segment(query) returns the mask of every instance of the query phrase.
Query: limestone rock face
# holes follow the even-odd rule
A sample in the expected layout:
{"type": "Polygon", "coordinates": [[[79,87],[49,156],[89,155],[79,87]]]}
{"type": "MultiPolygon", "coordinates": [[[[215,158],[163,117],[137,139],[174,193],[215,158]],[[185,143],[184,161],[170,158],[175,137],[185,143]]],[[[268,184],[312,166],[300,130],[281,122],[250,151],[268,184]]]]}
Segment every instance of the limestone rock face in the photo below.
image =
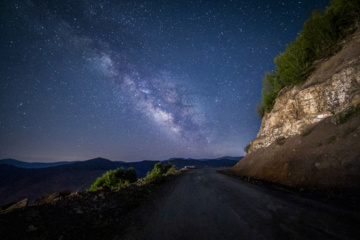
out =
{"type": "Polygon", "coordinates": [[[230,170],[235,174],[250,179],[257,179],[290,187],[339,192],[360,193],[360,29],[343,43],[342,50],[330,58],[321,60],[316,64],[316,69],[303,85],[284,88],[277,96],[273,110],[264,116],[257,138],[251,142],[249,150],[245,157],[230,170]]]}
{"type": "Polygon", "coordinates": [[[270,113],[266,113],[263,118],[261,126],[256,139],[250,143],[249,153],[261,148],[267,147],[274,142],[299,134],[303,134],[316,123],[321,121],[326,118],[343,111],[352,106],[357,106],[360,102],[360,31],[357,31],[352,38],[345,43],[343,49],[337,54],[329,59],[323,61],[318,65],[316,70],[302,86],[286,87],[279,94],[277,98],[273,109],[270,113]]]}

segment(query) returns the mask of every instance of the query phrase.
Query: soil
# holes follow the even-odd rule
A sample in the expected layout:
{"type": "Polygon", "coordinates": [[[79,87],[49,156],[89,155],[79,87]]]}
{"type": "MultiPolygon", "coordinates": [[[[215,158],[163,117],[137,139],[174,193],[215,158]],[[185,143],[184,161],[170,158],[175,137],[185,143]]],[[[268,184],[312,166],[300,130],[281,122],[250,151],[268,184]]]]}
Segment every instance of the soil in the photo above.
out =
{"type": "Polygon", "coordinates": [[[248,178],[258,179],[291,187],[333,192],[344,191],[355,192],[360,189],[360,116],[354,116],[344,123],[337,125],[333,123],[333,118],[330,117],[318,123],[310,128],[302,134],[287,138],[280,142],[275,142],[266,148],[259,149],[247,155],[237,164],[231,169],[234,174],[248,178]]]}
{"type": "Polygon", "coordinates": [[[161,182],[141,186],[135,185],[114,191],[108,190],[103,190],[95,192],[77,192],[73,193],[67,192],[55,193],[38,199],[33,206],[28,206],[10,211],[4,211],[0,212],[0,233],[1,239],[75,239],[115,239],[131,224],[129,220],[131,211],[157,196],[160,196],[167,193],[168,186],[177,176],[167,176],[167,178],[161,182]]]}

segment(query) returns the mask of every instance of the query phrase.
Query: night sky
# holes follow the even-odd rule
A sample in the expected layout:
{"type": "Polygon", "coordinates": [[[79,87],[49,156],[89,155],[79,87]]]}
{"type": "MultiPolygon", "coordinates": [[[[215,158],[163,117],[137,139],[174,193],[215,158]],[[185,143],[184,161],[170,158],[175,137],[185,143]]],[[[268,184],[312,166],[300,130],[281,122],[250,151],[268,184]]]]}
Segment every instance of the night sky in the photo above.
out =
{"type": "Polygon", "coordinates": [[[273,58],[284,50],[286,44],[292,42],[314,9],[325,9],[330,0],[258,0],[190,1],[178,0],[146,1],[104,1],[92,0],[84,1],[48,0],[0,0],[0,158],[13,158],[26,161],[55,161],[84,160],[100,156],[113,160],[136,161],[147,159],[161,160],[173,157],[214,158],[227,155],[234,156],[244,155],[244,147],[255,138],[262,120],[256,114],[255,105],[261,101],[262,78],[265,72],[274,70],[273,58]]]}

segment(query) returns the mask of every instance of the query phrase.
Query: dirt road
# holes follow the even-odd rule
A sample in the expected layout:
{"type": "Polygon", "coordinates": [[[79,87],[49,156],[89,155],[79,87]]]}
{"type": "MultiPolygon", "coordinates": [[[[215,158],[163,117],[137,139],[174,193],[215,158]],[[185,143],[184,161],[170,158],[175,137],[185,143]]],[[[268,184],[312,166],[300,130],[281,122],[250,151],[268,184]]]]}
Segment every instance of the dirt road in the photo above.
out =
{"type": "Polygon", "coordinates": [[[128,228],[122,239],[250,239],[359,239],[360,233],[360,211],[351,208],[340,207],[278,191],[251,184],[217,173],[215,169],[190,170],[172,183],[171,188],[164,196],[136,211],[134,224],[128,228]]]}

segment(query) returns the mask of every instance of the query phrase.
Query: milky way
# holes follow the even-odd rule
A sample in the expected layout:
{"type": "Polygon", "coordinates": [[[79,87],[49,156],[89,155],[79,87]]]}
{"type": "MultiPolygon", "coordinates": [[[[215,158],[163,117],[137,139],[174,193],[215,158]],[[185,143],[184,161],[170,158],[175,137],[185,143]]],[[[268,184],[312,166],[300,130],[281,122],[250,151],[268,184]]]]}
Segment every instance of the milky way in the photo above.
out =
{"type": "Polygon", "coordinates": [[[261,121],[256,115],[255,107],[261,97],[262,78],[265,72],[274,70],[273,58],[285,48],[285,44],[295,39],[304,22],[315,8],[324,9],[329,1],[246,1],[53,1],[15,1],[0,2],[0,53],[1,79],[0,86],[0,159],[8,157],[31,161],[81,160],[99,156],[117,160],[133,161],[147,159],[163,159],[174,157],[212,158],[227,155],[244,155],[243,149],[248,142],[255,138],[261,121]]]}

